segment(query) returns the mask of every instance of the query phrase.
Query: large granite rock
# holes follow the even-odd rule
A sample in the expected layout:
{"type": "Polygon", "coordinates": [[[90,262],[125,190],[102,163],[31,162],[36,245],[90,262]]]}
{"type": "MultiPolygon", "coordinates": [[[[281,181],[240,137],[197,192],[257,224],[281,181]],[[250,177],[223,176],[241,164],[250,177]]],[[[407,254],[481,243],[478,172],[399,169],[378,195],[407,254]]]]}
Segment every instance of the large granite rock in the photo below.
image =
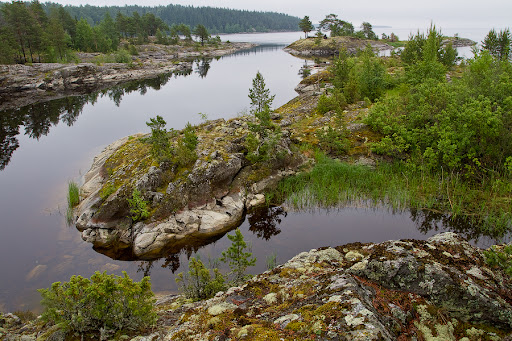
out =
{"type": "Polygon", "coordinates": [[[77,229],[81,231],[83,239],[93,244],[95,249],[114,258],[129,259],[155,259],[172,252],[176,253],[189,244],[199,245],[222,235],[242,223],[247,209],[265,203],[263,192],[274,185],[285,176],[291,175],[303,161],[302,155],[291,153],[289,134],[283,133],[277,146],[280,157],[272,158],[266,163],[255,166],[247,160],[244,153],[244,140],[248,132],[246,122],[250,117],[228,121],[220,120],[208,123],[198,129],[199,144],[196,151],[198,157],[194,164],[184,169],[181,165],[166,162],[156,166],[149,154],[149,143],[145,142],[142,134],[122,139],[109,146],[96,157],[81,189],[82,200],[75,210],[77,229]],[[132,221],[129,201],[134,190],[139,190],[152,216],[142,221],[132,221]]]}
{"type": "Polygon", "coordinates": [[[425,241],[413,240],[391,241],[378,244],[352,244],[303,252],[272,271],[258,275],[241,287],[232,288],[209,300],[166,310],[167,316],[176,316],[177,320],[160,339],[199,340],[221,339],[226,340],[261,340],[265,339],[288,340],[312,339],[317,340],[497,340],[506,339],[512,335],[512,281],[502,270],[490,268],[485,264],[481,250],[471,245],[453,233],[443,233],[425,241]]]}

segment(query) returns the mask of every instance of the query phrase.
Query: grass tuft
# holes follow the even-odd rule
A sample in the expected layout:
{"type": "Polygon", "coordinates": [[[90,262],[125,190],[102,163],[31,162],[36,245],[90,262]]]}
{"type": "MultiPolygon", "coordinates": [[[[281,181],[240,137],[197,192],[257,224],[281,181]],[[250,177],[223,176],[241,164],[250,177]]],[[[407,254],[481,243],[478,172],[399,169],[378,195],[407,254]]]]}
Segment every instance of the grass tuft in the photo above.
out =
{"type": "Polygon", "coordinates": [[[80,200],[79,193],[79,189],[78,184],[72,181],[68,181],[68,196],[67,194],[68,207],[74,208],[78,204],[80,200]]]}
{"type": "Polygon", "coordinates": [[[68,206],[66,212],[66,222],[68,226],[70,226],[74,223],[73,212],[73,208],[78,205],[78,204],[80,200],[79,189],[78,184],[72,181],[68,181],[68,192],[67,196],[68,206]]]}

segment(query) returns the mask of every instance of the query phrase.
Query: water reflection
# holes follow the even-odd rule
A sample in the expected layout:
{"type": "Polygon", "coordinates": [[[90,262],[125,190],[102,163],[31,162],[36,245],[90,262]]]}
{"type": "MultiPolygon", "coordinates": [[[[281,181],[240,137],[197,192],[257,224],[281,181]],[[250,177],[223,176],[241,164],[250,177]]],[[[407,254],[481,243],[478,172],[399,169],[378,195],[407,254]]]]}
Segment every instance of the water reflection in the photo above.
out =
{"type": "MultiPolygon", "coordinates": [[[[143,95],[147,93],[148,89],[158,90],[163,86],[169,82],[172,77],[187,76],[191,74],[192,70],[186,72],[162,74],[154,78],[127,82],[117,86],[90,94],[63,98],[27,106],[18,109],[2,111],[0,113],[0,170],[3,170],[8,165],[15,150],[19,148],[19,142],[17,137],[20,133],[20,127],[24,126],[25,134],[31,138],[39,140],[42,136],[48,135],[52,126],[56,126],[61,122],[71,127],[76,121],[86,105],[90,103],[94,105],[97,101],[99,97],[109,97],[118,107],[122,100],[123,96],[133,92],[138,92],[143,95]]],[[[210,67],[209,61],[203,60],[198,66],[199,71],[197,71],[202,77],[206,76],[207,72],[210,67]]]]}
{"type": "MultiPolygon", "coordinates": [[[[289,248],[289,245],[281,245],[281,238],[280,233],[286,234],[285,239],[292,245],[296,242],[301,242],[300,229],[295,231],[297,227],[293,222],[304,213],[297,212],[286,212],[284,208],[279,206],[263,206],[252,210],[247,214],[246,225],[250,233],[244,236],[249,243],[266,243],[271,250],[277,250],[276,254],[285,251],[281,248],[289,248]],[[288,216],[291,220],[287,221],[288,216]]],[[[476,226],[459,217],[453,217],[429,210],[414,210],[395,212],[378,209],[377,211],[385,217],[402,217],[411,224],[417,227],[416,232],[405,238],[424,239],[437,233],[450,231],[457,233],[474,244],[478,244],[482,238],[488,244],[490,239],[495,243],[500,243],[494,236],[485,234],[476,226]]],[[[137,271],[147,277],[155,270],[155,265],[161,262],[160,267],[170,270],[173,274],[178,271],[183,263],[195,254],[207,254],[204,249],[211,249],[220,240],[220,246],[227,243],[225,236],[218,236],[213,239],[205,240],[199,240],[177,248],[169,249],[167,255],[159,259],[140,261],[137,271]]],[[[314,228],[319,237],[326,234],[330,235],[338,233],[348,238],[345,242],[352,242],[353,234],[357,235],[356,231],[374,228],[378,230],[382,226],[367,226],[372,221],[361,218],[353,220],[348,216],[354,212],[352,208],[342,208],[336,211],[319,211],[326,212],[326,217],[321,213],[315,219],[316,225],[307,227],[314,228]],[[329,216],[338,217],[339,221],[333,232],[328,229],[324,232],[323,227],[328,225],[329,216]]],[[[315,245],[316,241],[310,240],[310,247],[328,246],[330,245],[315,245]]],[[[337,246],[339,237],[333,236],[333,246],[337,246]]],[[[109,257],[114,256],[106,252],[109,257]]],[[[313,211],[309,213],[310,215],[314,215],[313,211]]],[[[366,215],[361,213],[360,217],[366,215]]],[[[396,230],[400,230],[399,225],[396,230]]]]}
{"type": "Polygon", "coordinates": [[[196,62],[196,73],[198,73],[201,78],[202,78],[206,77],[209,70],[211,66],[210,65],[212,58],[201,58],[203,59],[198,59],[196,62]]]}
{"type": "Polygon", "coordinates": [[[491,235],[482,230],[480,226],[467,221],[467,220],[460,216],[450,216],[437,211],[427,210],[419,210],[411,209],[410,214],[411,220],[415,223],[418,230],[424,234],[434,231],[436,232],[440,232],[448,230],[458,234],[468,240],[478,243],[479,239],[486,237],[495,240],[498,244],[501,238],[497,235],[491,235]]]}
{"type": "Polygon", "coordinates": [[[287,215],[287,212],[281,207],[264,207],[255,208],[248,216],[248,221],[250,225],[249,230],[254,233],[257,237],[267,241],[282,232],[278,226],[287,215]]]}

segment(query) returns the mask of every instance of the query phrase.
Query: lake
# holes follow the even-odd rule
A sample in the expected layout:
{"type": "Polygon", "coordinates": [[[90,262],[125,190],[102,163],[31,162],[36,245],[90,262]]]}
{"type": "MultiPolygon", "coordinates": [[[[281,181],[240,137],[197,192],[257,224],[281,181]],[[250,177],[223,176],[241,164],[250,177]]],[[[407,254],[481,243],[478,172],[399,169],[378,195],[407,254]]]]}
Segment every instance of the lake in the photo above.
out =
{"type": "MultiPolygon", "coordinates": [[[[82,241],[79,232],[65,223],[67,184],[70,179],[79,182],[91,165],[93,157],[107,145],[119,138],[139,132],[150,132],[145,122],[159,114],[165,119],[168,127],[180,129],[188,122],[196,124],[202,121],[199,113],[206,114],[209,119],[230,118],[245,112],[249,105],[248,92],[257,71],[261,72],[271,93],[276,94],[274,106],[279,107],[295,97],[294,88],[300,80],[299,69],[307,62],[281,51],[284,46],[301,37],[301,32],[284,33],[224,35],[223,40],[256,42],[261,46],[218,59],[196,61],[190,75],[164,76],[146,82],[135,82],[90,96],[74,97],[19,109],[14,112],[0,112],[0,168],[0,217],[0,270],[2,277],[0,284],[0,312],[30,309],[40,312],[38,288],[49,287],[53,282],[64,281],[77,274],[88,277],[97,271],[119,274],[125,270],[133,279],[140,280],[144,274],[150,274],[154,291],[158,293],[177,292],[173,271],[186,270],[187,258],[197,250],[193,246],[179,254],[151,262],[114,260],[94,251],[91,245],[82,241]]],[[[275,253],[280,264],[300,252],[323,246],[335,246],[355,241],[372,242],[403,238],[426,238],[440,231],[450,230],[459,231],[481,246],[491,245],[493,240],[473,235],[463,226],[448,223],[444,217],[420,212],[390,212],[384,209],[345,208],[307,212],[288,212],[278,207],[260,209],[249,215],[240,228],[258,260],[257,266],[249,270],[253,273],[264,271],[267,256],[275,253]]],[[[203,260],[217,257],[231,242],[225,236],[198,250],[203,260]]],[[[489,29],[481,29],[477,35],[467,37],[481,41],[489,29]]],[[[465,37],[464,32],[459,31],[459,36],[465,37]]]]}

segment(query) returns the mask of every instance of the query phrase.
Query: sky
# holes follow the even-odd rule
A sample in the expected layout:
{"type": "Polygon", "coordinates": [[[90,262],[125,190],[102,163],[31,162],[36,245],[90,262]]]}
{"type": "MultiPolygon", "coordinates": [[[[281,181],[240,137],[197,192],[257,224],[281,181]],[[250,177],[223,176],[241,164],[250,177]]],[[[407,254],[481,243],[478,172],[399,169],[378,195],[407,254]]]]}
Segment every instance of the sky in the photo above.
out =
{"type": "Polygon", "coordinates": [[[430,0],[424,1],[402,0],[370,0],[356,1],[324,0],[320,2],[297,0],[173,0],[81,0],[52,0],[55,2],[63,4],[79,5],[87,3],[91,5],[101,6],[110,5],[139,5],[150,6],[174,4],[217,7],[263,11],[270,11],[284,13],[299,17],[309,16],[313,22],[318,22],[328,14],[332,13],[337,14],[339,18],[357,25],[364,21],[370,22],[373,26],[380,25],[399,27],[428,27],[432,21],[437,26],[447,28],[469,27],[486,28],[499,28],[512,27],[512,0],[430,0]]]}

